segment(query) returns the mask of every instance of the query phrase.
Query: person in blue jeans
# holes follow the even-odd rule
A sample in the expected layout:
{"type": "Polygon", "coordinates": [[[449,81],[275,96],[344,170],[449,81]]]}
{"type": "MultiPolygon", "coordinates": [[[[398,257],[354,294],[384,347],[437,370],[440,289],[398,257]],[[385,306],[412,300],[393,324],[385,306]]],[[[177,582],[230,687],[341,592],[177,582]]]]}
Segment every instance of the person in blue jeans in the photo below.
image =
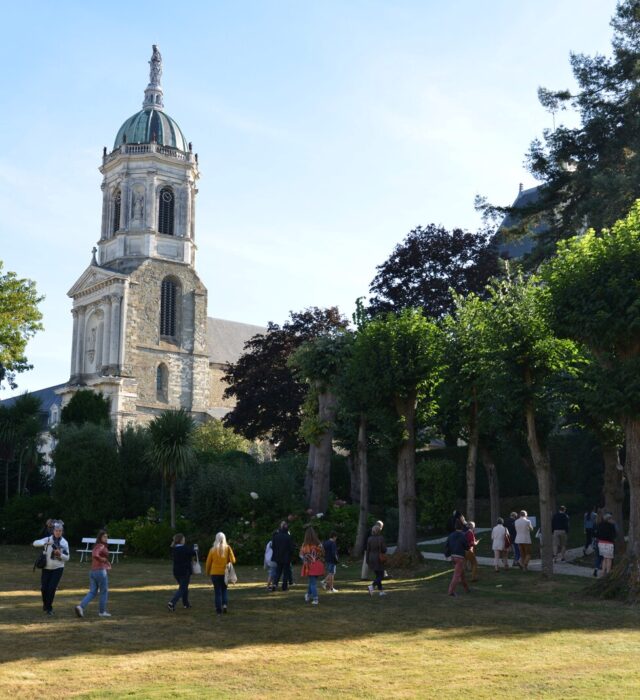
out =
{"type": "Polygon", "coordinates": [[[90,575],[90,589],[83,599],[80,604],[75,607],[76,616],[84,618],[84,611],[88,604],[99,594],[99,617],[111,617],[111,614],[107,611],[108,589],[108,571],[112,568],[109,560],[108,541],[108,533],[104,530],[100,530],[96,538],[96,542],[92,550],[92,561],[90,575]]]}
{"type": "Polygon", "coordinates": [[[173,538],[172,546],[173,572],[174,576],[178,584],[178,588],[167,605],[169,611],[174,613],[177,602],[182,599],[183,607],[186,609],[192,608],[189,599],[189,586],[192,573],[192,562],[196,557],[197,545],[190,546],[186,544],[185,536],[181,533],[177,533],[173,538]]]}

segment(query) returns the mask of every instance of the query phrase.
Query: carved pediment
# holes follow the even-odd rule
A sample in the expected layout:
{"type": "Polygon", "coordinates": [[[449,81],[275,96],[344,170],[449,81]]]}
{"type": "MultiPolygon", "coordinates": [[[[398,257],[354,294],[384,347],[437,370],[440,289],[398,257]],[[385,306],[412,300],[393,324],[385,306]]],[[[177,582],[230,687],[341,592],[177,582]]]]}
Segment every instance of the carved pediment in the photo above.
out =
{"type": "Polygon", "coordinates": [[[113,282],[120,282],[128,280],[128,276],[96,266],[90,265],[67,293],[69,297],[74,298],[94,291],[102,287],[108,286],[113,282]]]}

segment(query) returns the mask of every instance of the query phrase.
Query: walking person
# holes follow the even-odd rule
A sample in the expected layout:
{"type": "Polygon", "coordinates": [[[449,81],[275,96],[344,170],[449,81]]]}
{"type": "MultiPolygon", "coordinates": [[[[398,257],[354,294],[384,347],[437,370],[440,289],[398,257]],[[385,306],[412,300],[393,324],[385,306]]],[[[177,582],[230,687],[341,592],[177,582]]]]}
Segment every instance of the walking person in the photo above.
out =
{"type": "Polygon", "coordinates": [[[533,530],[533,526],[527,516],[527,510],[520,510],[520,517],[515,521],[516,537],[515,541],[518,545],[520,550],[520,559],[518,563],[523,571],[527,571],[531,556],[531,534],[533,530]]]}
{"type": "Polygon", "coordinates": [[[186,540],[184,534],[180,533],[176,533],[171,544],[173,564],[173,574],[178,584],[178,588],[167,605],[169,611],[174,613],[177,602],[182,599],[184,609],[189,609],[192,607],[189,601],[189,586],[192,573],[192,563],[195,559],[197,555],[197,544],[192,546],[186,544],[186,540]]]}
{"type": "Polygon", "coordinates": [[[335,593],[339,591],[334,586],[335,577],[338,559],[337,548],[337,533],[333,530],[328,538],[323,544],[327,574],[325,581],[323,581],[323,588],[329,592],[335,593]]]}
{"type": "Polygon", "coordinates": [[[587,551],[593,544],[597,522],[597,513],[595,507],[585,512],[583,520],[584,527],[585,541],[583,549],[583,555],[587,556],[587,551]]]}
{"type": "Polygon", "coordinates": [[[499,560],[502,558],[504,570],[509,568],[508,560],[509,538],[509,530],[505,527],[503,518],[498,517],[496,526],[493,528],[491,533],[492,547],[494,554],[494,568],[497,573],[499,570],[499,560]]]}
{"type": "Polygon", "coordinates": [[[267,589],[271,591],[275,590],[276,586],[275,587],[277,564],[273,559],[273,552],[272,541],[270,540],[266,543],[264,558],[264,567],[267,572],[267,589]]]}
{"type": "Polygon", "coordinates": [[[475,521],[468,521],[466,528],[465,535],[467,539],[468,547],[465,553],[465,558],[471,567],[471,582],[478,582],[478,564],[475,552],[475,548],[479,543],[475,536],[475,521]]]}
{"type": "Polygon", "coordinates": [[[366,559],[369,570],[374,572],[374,578],[372,582],[368,587],[369,596],[372,596],[375,589],[377,588],[381,597],[387,594],[383,589],[382,581],[384,577],[384,572],[386,560],[386,553],[387,549],[382,533],[382,527],[377,522],[372,529],[372,533],[367,542],[366,559]]]}
{"type": "Polygon", "coordinates": [[[43,604],[43,610],[48,616],[53,616],[53,603],[58,586],[64,571],[65,562],[69,561],[69,544],[63,536],[63,522],[58,520],[52,523],[52,534],[34,541],[32,546],[43,548],[46,558],[46,563],[41,575],[41,592],[43,604]]]}
{"type": "Polygon", "coordinates": [[[282,575],[282,591],[287,591],[289,584],[292,580],[291,562],[294,554],[295,548],[293,540],[289,532],[287,521],[282,521],[278,530],[272,535],[272,560],[276,562],[276,566],[275,581],[273,581],[273,590],[277,590],[279,580],[282,575]]]}
{"type": "Polygon", "coordinates": [[[448,536],[445,549],[445,554],[451,557],[454,568],[453,575],[448,590],[448,596],[456,597],[456,589],[459,583],[462,583],[464,590],[469,593],[469,588],[465,576],[465,554],[468,548],[468,542],[465,531],[464,533],[462,520],[458,520],[455,524],[455,530],[448,536]]]}
{"type": "Polygon", "coordinates": [[[317,583],[318,577],[324,575],[324,549],[313,527],[306,527],[303,544],[300,550],[300,557],[302,560],[302,566],[301,575],[308,577],[308,589],[305,595],[305,602],[311,601],[312,605],[318,605],[319,601],[318,596],[317,583]]]}
{"type": "Polygon", "coordinates": [[[236,559],[232,549],[228,544],[224,533],[218,532],[215,537],[214,542],[208,554],[205,566],[205,573],[210,576],[214,589],[214,598],[216,613],[219,616],[228,612],[228,603],[227,586],[225,582],[225,570],[228,563],[236,564],[236,559]]]}
{"type": "Polygon", "coordinates": [[[84,616],[84,611],[88,604],[99,594],[99,617],[111,617],[111,614],[107,611],[108,589],[108,572],[111,568],[111,564],[109,560],[108,541],[108,533],[102,528],[98,533],[91,554],[90,589],[81,602],[75,606],[76,615],[82,619],[84,616]]]}
{"type": "Polygon", "coordinates": [[[508,531],[510,540],[514,555],[513,566],[519,566],[520,558],[520,551],[519,546],[516,542],[516,532],[515,523],[518,517],[518,512],[512,511],[509,517],[505,520],[504,524],[508,531]]]}
{"type": "Polygon", "coordinates": [[[602,572],[604,576],[611,572],[614,555],[615,543],[617,535],[617,529],[611,513],[606,513],[602,521],[598,526],[596,535],[598,544],[597,544],[599,555],[602,559],[602,572]]]}
{"type": "Polygon", "coordinates": [[[566,552],[569,528],[569,517],[564,506],[560,506],[558,512],[553,515],[551,524],[553,549],[555,563],[559,556],[561,561],[566,561],[566,552]]]}

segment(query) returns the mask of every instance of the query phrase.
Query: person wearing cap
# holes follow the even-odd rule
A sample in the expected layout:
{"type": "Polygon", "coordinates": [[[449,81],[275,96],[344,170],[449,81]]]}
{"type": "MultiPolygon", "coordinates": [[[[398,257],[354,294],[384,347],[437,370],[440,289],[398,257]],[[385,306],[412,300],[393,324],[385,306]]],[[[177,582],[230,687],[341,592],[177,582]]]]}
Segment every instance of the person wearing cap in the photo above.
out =
{"type": "Polygon", "coordinates": [[[552,539],[553,543],[554,563],[560,556],[561,561],[565,561],[566,550],[569,528],[569,516],[567,515],[565,506],[560,506],[559,511],[552,516],[552,539]]]}
{"type": "Polygon", "coordinates": [[[43,604],[43,610],[48,616],[53,616],[53,603],[56,591],[64,570],[65,562],[69,560],[69,544],[63,536],[63,521],[54,521],[52,525],[53,531],[51,535],[44,537],[33,542],[33,547],[42,547],[46,556],[46,563],[41,575],[41,592],[43,604]]]}

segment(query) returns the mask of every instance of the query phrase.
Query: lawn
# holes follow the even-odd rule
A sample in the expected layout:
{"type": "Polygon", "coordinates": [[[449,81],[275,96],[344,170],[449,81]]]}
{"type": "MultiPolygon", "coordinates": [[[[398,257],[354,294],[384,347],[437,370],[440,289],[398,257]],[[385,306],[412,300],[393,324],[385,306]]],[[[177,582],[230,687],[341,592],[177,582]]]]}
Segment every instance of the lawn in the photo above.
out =
{"type": "Polygon", "coordinates": [[[637,664],[640,656],[640,610],[613,602],[595,602],[580,595],[586,580],[562,576],[548,583],[534,573],[481,571],[481,580],[470,594],[453,599],[445,594],[451,570],[443,563],[429,562],[422,572],[387,581],[388,597],[370,597],[359,577],[359,562],[338,569],[337,595],[322,594],[317,608],[304,604],[301,582],[288,593],[266,593],[262,569],[238,566],[239,583],[230,590],[230,614],[217,619],[213,612],[211,587],[203,576],[193,578],[191,610],[166,611],[166,603],[174,586],[169,562],[124,559],[111,572],[110,619],[98,618],[96,601],[90,605],[83,620],[75,618],[73,608],[87,589],[88,564],[68,563],[55,603],[56,616],[43,616],[39,596],[39,573],[30,571],[36,549],[3,546],[0,568],[0,690],[1,697],[170,698],[325,698],[492,698],[509,696],[528,698],[639,698],[640,692],[637,664]]]}

